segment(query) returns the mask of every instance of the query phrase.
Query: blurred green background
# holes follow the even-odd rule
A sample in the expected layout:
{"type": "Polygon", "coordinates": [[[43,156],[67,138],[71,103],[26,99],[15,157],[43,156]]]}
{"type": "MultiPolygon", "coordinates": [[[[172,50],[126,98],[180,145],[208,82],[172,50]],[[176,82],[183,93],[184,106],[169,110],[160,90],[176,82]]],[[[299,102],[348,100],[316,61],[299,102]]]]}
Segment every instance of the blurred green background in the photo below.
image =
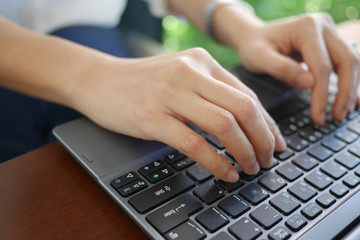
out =
{"type": "MultiPolygon", "coordinates": [[[[337,23],[349,20],[359,19],[360,9],[360,0],[246,0],[254,9],[258,17],[264,20],[271,20],[305,13],[326,12],[330,14],[336,23],[337,23]]],[[[234,50],[228,47],[216,43],[201,32],[184,19],[178,18],[174,16],[168,16],[163,19],[162,23],[163,31],[162,40],[165,51],[169,53],[175,52],[193,47],[200,46],[208,50],[213,57],[218,60],[221,65],[227,68],[233,67],[239,65],[240,61],[234,50]]]]}

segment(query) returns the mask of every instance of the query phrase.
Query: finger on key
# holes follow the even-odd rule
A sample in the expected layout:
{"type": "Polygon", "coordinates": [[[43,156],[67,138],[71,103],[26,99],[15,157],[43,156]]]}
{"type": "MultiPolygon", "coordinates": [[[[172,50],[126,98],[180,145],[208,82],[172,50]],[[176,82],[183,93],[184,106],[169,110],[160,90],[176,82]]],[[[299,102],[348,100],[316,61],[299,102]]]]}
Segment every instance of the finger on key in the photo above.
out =
{"type": "MultiPolygon", "coordinates": [[[[255,152],[257,161],[262,166],[267,166],[271,163],[275,142],[274,137],[264,118],[257,102],[251,97],[237,89],[223,82],[213,78],[212,81],[207,83],[208,87],[205,89],[198,85],[196,90],[200,96],[201,96],[206,100],[230,112],[235,117],[236,121],[250,142],[255,152]]],[[[241,164],[242,155],[234,154],[235,159],[241,164]]],[[[229,151],[235,152],[236,147],[236,143],[234,143],[229,146],[230,147],[229,151]]],[[[251,166],[250,169],[245,168],[244,171],[252,172],[251,166]]],[[[218,136],[220,140],[223,138],[218,136]]]]}
{"type": "Polygon", "coordinates": [[[328,50],[335,69],[338,76],[338,91],[335,102],[333,106],[333,111],[334,118],[341,121],[345,118],[347,113],[353,111],[355,107],[357,95],[357,90],[359,82],[359,76],[360,64],[359,60],[358,55],[353,48],[346,43],[337,33],[334,28],[329,28],[324,31],[325,38],[327,43],[328,50]]]}
{"type": "MultiPolygon", "coordinates": [[[[176,118],[169,115],[164,114],[161,118],[161,123],[155,126],[164,126],[165,130],[161,129],[164,134],[152,134],[159,138],[154,140],[163,142],[177,149],[182,152],[190,158],[197,162],[204,167],[210,172],[217,177],[225,181],[230,182],[236,182],[239,177],[237,170],[223,157],[216,153],[206,141],[206,140],[196,133],[182,122],[176,118]]],[[[153,128],[153,131],[157,133],[160,129],[153,128]]]]}
{"type": "Polygon", "coordinates": [[[248,95],[254,99],[255,99],[259,106],[261,110],[263,116],[275,139],[275,151],[281,152],[281,151],[285,150],[286,146],[286,143],[276,123],[275,122],[262,105],[259,100],[256,94],[250,89],[242,82],[236,77],[225,69],[220,69],[217,71],[213,71],[213,75],[216,79],[220,79],[224,82],[248,95]]]}
{"type": "MultiPolygon", "coordinates": [[[[181,105],[175,104],[170,106],[177,115],[185,116],[188,120],[189,119],[205,131],[210,134],[217,137],[222,144],[227,148],[238,161],[243,171],[249,174],[256,174],[259,170],[259,165],[256,160],[256,155],[250,142],[240,127],[237,121],[231,112],[215,104],[214,104],[195,94],[190,94],[183,98],[183,104],[181,105]]],[[[210,171],[212,170],[203,165],[210,171]]]]}

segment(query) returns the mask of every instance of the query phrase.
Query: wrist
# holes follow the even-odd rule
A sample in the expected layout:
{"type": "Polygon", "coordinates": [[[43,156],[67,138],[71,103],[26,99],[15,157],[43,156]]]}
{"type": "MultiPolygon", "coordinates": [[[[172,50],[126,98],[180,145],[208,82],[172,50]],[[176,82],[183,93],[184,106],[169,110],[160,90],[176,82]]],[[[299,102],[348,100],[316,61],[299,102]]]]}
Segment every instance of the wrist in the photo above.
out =
{"type": "Polygon", "coordinates": [[[86,115],[89,115],[91,109],[94,104],[98,101],[96,100],[103,97],[102,94],[107,94],[102,89],[106,82],[112,78],[120,76],[122,74],[118,74],[119,66],[115,67],[117,60],[116,58],[101,53],[92,56],[88,56],[88,59],[83,59],[81,68],[80,73],[75,75],[73,80],[63,89],[62,95],[64,104],[86,115]]]}
{"type": "Polygon", "coordinates": [[[240,43],[246,38],[249,31],[253,30],[258,27],[264,25],[264,22],[260,19],[255,16],[251,11],[242,5],[238,4],[227,4],[220,7],[214,11],[213,16],[212,29],[215,39],[220,42],[227,45],[231,46],[237,50],[242,44],[240,43]]]}

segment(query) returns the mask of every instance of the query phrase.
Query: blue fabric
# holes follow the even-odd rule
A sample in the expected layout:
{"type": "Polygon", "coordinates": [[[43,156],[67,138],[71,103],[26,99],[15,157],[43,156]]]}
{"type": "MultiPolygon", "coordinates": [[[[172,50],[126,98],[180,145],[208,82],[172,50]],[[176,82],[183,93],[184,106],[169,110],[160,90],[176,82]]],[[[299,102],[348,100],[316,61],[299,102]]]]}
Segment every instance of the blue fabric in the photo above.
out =
{"type": "MultiPolygon", "coordinates": [[[[55,140],[51,133],[52,129],[57,125],[71,120],[80,117],[80,114],[68,108],[55,104],[29,97],[0,88],[0,163],[29,151],[49,143],[55,140]]],[[[123,35],[119,29],[111,29],[89,26],[74,26],[57,30],[50,34],[70,40],[118,57],[131,57],[132,53],[126,46],[123,35]]]]}

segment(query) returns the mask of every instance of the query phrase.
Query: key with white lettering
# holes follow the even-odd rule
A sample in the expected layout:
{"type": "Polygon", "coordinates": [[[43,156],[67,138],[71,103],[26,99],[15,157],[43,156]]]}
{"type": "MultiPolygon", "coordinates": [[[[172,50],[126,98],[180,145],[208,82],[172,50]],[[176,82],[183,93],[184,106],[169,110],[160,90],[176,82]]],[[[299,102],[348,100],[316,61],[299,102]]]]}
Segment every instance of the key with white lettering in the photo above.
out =
{"type": "Polygon", "coordinates": [[[261,235],[262,233],[261,228],[252,221],[247,218],[244,217],[229,227],[229,232],[235,236],[238,239],[250,240],[255,239],[261,235]]]}
{"type": "Polygon", "coordinates": [[[196,184],[187,177],[182,174],[178,174],[173,176],[146,190],[134,196],[129,199],[129,203],[140,213],[145,213],[154,208],[169,200],[174,198],[184,192],[190,189],[196,184]]]}
{"type": "Polygon", "coordinates": [[[145,219],[151,223],[159,232],[163,234],[171,229],[184,222],[194,213],[202,209],[203,207],[200,201],[196,199],[190,194],[186,194],[172,201],[166,205],[148,215],[145,219]]]}

